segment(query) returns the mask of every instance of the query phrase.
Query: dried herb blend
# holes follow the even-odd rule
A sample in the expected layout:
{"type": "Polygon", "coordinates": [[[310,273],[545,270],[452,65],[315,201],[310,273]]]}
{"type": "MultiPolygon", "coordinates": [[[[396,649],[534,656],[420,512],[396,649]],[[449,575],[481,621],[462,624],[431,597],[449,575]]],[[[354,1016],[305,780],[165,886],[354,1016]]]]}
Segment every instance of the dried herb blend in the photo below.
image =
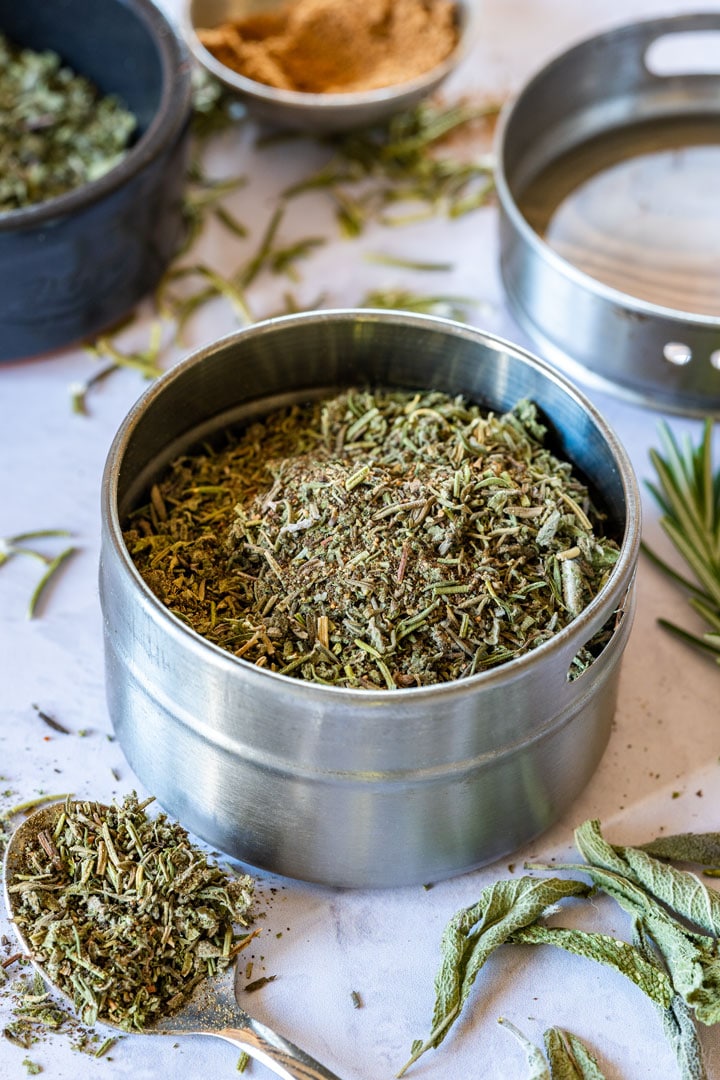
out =
{"type": "Polygon", "coordinates": [[[543,443],[546,433],[531,402],[522,402],[506,416],[485,415],[479,407],[443,394],[352,390],[338,396],[276,412],[246,428],[219,450],[208,448],[179,458],[151,492],[151,502],[134,513],[125,530],[126,545],[150,589],[199,634],[253,663],[295,677],[346,687],[393,688],[427,685],[466,677],[538,646],[577,615],[602,586],[618,555],[617,544],[599,534],[600,518],[583,483],[543,443]]]}
{"type": "Polygon", "coordinates": [[[190,843],[187,832],[161,814],[152,819],[144,812],[151,799],[141,803],[133,793],[119,806],[66,802],[53,831],[40,831],[36,844],[25,853],[26,872],[17,872],[6,884],[17,905],[15,921],[49,978],[72,998],[83,1023],[91,1025],[102,1019],[128,1030],[143,1029],[180,1007],[204,979],[226,968],[244,943],[237,938],[233,927],[247,925],[252,899],[252,880],[245,875],[232,880],[190,843]]]}
{"type": "Polygon", "coordinates": [[[456,6],[449,0],[294,0],[274,11],[251,13],[212,29],[198,30],[201,43],[222,64],[248,78],[281,89],[313,93],[362,92],[405,82],[433,69],[450,55],[458,41],[456,6]]]}
{"type": "Polygon", "coordinates": [[[14,45],[0,32],[0,213],[23,208],[62,194],[102,176],[118,163],[124,155],[136,126],[135,117],[113,96],[103,96],[89,80],[64,66],[59,56],[51,51],[37,52],[14,45]]]}

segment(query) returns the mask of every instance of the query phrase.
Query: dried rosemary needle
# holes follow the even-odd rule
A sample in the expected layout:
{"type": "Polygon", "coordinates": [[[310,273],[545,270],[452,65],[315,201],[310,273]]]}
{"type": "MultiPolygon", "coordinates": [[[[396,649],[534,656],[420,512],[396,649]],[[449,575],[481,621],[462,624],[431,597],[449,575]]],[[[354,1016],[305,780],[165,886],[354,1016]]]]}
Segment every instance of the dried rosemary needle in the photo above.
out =
{"type": "Polygon", "coordinates": [[[544,445],[545,430],[532,403],[521,402],[506,416],[485,415],[479,407],[442,393],[353,391],[274,413],[230,439],[223,449],[204,448],[181,457],[152,489],[150,503],[134,513],[124,532],[129,549],[147,584],[169,608],[202,635],[248,661],[294,677],[340,686],[391,689],[432,684],[469,676],[535,648],[572,620],[601,588],[617,558],[617,544],[602,535],[601,519],[580,479],[544,445]]]}
{"type": "Polygon", "coordinates": [[[162,814],[150,818],[145,811],[152,798],[140,803],[133,792],[118,806],[66,800],[53,828],[41,829],[6,884],[14,905],[14,921],[51,981],[72,998],[82,1023],[92,1026],[99,1019],[129,1030],[141,1030],[177,1010],[205,979],[227,968],[248,936],[236,936],[235,927],[246,927],[251,911],[253,882],[248,876],[229,877],[191,843],[185,830],[162,814]]]}

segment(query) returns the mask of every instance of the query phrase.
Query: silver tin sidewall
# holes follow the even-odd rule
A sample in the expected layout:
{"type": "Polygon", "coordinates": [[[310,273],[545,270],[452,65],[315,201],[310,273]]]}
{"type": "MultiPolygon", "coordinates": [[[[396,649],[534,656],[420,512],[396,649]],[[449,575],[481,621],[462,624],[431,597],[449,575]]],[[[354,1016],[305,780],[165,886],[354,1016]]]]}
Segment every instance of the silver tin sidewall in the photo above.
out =
{"type": "Polygon", "coordinates": [[[718,76],[677,75],[659,79],[644,66],[645,51],[664,35],[720,30],[720,14],[712,11],[651,19],[619,27],[581,42],[543,66],[503,111],[496,138],[496,182],[500,207],[500,268],[508,299],[520,325],[547,358],[578,380],[638,403],[670,411],[703,415],[720,410],[720,371],[715,363],[720,347],[720,318],[680,311],[643,301],[598,282],[555,253],[530,226],[517,206],[517,190],[543,165],[584,140],[644,116],[654,118],[706,115],[717,117],[720,104],[718,76]],[[682,366],[665,359],[665,346],[674,342],[688,347],[692,360],[682,366]]]}

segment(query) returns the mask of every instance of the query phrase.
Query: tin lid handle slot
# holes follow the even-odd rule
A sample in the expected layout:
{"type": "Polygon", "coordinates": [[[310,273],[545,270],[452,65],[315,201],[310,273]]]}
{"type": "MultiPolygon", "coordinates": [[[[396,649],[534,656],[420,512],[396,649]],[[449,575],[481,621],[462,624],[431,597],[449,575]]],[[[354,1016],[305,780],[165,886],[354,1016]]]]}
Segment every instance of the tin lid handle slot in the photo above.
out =
{"type": "Polygon", "coordinates": [[[649,73],[660,78],[695,75],[720,75],[720,28],[716,30],[692,30],[664,34],[654,40],[647,48],[644,58],[645,66],[649,73]]]}

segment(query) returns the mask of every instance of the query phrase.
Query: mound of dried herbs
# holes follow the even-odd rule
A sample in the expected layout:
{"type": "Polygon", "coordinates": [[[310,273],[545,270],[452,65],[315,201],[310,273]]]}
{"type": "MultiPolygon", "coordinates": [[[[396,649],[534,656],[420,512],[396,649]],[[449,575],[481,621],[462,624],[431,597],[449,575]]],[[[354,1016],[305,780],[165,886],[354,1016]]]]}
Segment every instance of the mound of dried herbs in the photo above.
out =
{"type": "Polygon", "coordinates": [[[151,818],[144,812],[151,799],[140,803],[134,793],[118,805],[66,802],[53,831],[40,831],[35,844],[22,854],[25,867],[6,884],[17,905],[15,921],[51,980],[73,999],[82,1023],[92,1026],[97,1020],[108,1021],[127,1030],[141,1030],[178,1009],[205,979],[225,969],[245,942],[235,934],[235,926],[247,926],[252,900],[252,880],[245,875],[232,879],[193,845],[184,829],[161,814],[151,818]]]}
{"type": "Polygon", "coordinates": [[[617,558],[617,543],[601,534],[601,519],[583,482],[545,446],[546,432],[532,403],[522,401],[507,415],[485,415],[479,407],[443,394],[352,390],[335,397],[273,413],[230,439],[222,449],[205,448],[178,459],[126,526],[125,540],[138,568],[155,595],[202,636],[259,666],[307,680],[347,687],[394,688],[427,685],[469,676],[540,645],[574,618],[600,590],[617,558]]]}
{"type": "Polygon", "coordinates": [[[136,126],[136,119],[113,95],[103,96],[89,80],[66,67],[57,54],[50,51],[39,52],[15,46],[0,32],[0,213],[19,209],[65,193],[106,173],[123,157],[136,126]]]}

